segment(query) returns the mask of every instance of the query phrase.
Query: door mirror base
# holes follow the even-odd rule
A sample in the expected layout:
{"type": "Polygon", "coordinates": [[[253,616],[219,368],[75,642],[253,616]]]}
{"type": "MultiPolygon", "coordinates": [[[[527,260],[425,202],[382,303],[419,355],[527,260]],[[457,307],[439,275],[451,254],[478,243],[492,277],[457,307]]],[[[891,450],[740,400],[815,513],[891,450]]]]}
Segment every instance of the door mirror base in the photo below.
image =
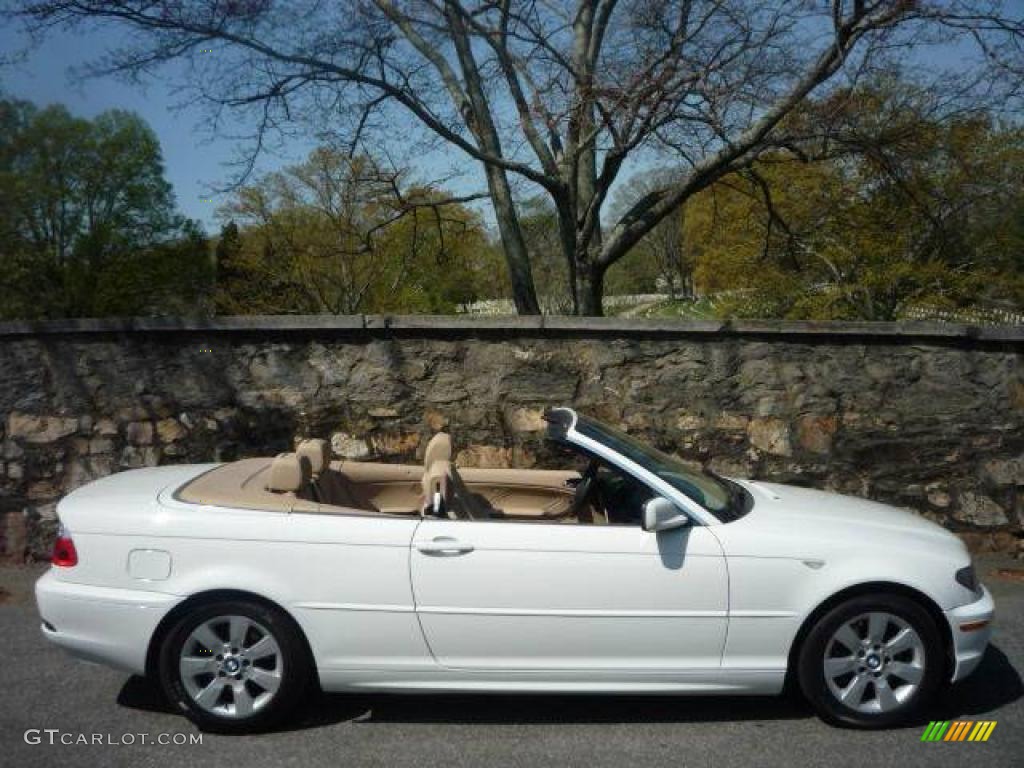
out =
{"type": "Polygon", "coordinates": [[[656,497],[647,501],[643,508],[643,529],[652,532],[662,532],[680,528],[689,525],[689,518],[684,514],[669,500],[662,497],[656,497]]]}

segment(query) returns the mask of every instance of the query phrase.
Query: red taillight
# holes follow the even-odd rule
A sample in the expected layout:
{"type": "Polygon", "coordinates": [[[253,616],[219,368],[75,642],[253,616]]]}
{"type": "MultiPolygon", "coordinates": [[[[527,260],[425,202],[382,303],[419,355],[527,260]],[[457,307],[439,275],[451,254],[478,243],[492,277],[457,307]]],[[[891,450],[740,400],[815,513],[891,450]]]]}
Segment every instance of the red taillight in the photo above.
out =
{"type": "Polygon", "coordinates": [[[61,525],[58,531],[54,545],[51,560],[52,565],[60,567],[72,567],[78,564],[78,558],[76,549],[69,532],[61,525]]]}

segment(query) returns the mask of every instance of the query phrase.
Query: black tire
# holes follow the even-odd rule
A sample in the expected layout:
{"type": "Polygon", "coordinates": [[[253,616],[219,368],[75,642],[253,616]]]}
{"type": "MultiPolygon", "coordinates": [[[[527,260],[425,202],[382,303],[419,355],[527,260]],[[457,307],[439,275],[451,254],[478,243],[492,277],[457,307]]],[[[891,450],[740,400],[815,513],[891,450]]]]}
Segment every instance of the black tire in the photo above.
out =
{"type": "Polygon", "coordinates": [[[313,668],[306,645],[292,619],[281,611],[255,601],[228,600],[200,605],[179,619],[165,635],[159,652],[159,680],[167,698],[202,730],[221,733],[249,733],[267,730],[285,722],[310,688],[313,668]],[[251,622],[248,638],[253,638],[252,648],[266,630],[279,650],[268,661],[245,658],[245,647],[239,657],[232,656],[229,642],[221,649],[202,650],[204,645],[197,646],[191,635],[210,621],[220,640],[230,634],[230,624],[214,621],[221,617],[243,617],[251,622]],[[181,673],[181,658],[186,642],[190,643],[189,655],[209,653],[218,672],[190,676],[188,684],[181,673]],[[222,691],[215,706],[202,707],[188,690],[202,688],[207,674],[211,685],[219,678],[218,686],[233,689],[222,691]],[[257,666],[273,663],[269,670],[278,680],[276,690],[272,692],[256,683],[257,666]],[[237,707],[234,691],[238,685],[245,686],[240,697],[253,699],[251,714],[237,714],[227,711],[237,707]],[[246,671],[238,671],[237,676],[225,673],[225,664],[233,658],[233,668],[243,664],[254,675],[246,677],[246,671]],[[227,651],[227,656],[214,656],[218,650],[227,651]]]}
{"type": "MultiPolygon", "coordinates": [[[[804,640],[798,656],[797,676],[801,692],[819,716],[832,724],[868,729],[890,727],[918,719],[943,684],[947,665],[939,629],[929,613],[918,602],[900,595],[880,593],[855,597],[831,609],[816,622],[804,640]],[[913,658],[924,670],[916,687],[889,687],[904,696],[894,708],[881,712],[882,698],[875,686],[909,686],[908,681],[889,677],[879,683],[872,678],[885,676],[884,670],[875,676],[867,665],[868,658],[850,674],[849,684],[854,682],[856,676],[864,676],[869,682],[863,684],[861,707],[878,707],[879,711],[866,712],[846,704],[833,692],[825,671],[826,653],[836,652],[834,636],[845,625],[871,613],[889,615],[903,622],[916,632],[920,642],[913,658]]],[[[843,678],[833,674],[832,685],[841,689],[843,678]]],[[[898,632],[900,628],[896,622],[888,624],[888,631],[898,632]]],[[[845,656],[845,644],[839,643],[840,656],[845,656]]],[[[891,657],[898,661],[911,658],[905,655],[891,657]]],[[[890,658],[883,649],[882,660],[890,658]]],[[[851,650],[854,657],[863,650],[851,650]]],[[[864,652],[871,656],[871,648],[867,647],[864,652]]]]}

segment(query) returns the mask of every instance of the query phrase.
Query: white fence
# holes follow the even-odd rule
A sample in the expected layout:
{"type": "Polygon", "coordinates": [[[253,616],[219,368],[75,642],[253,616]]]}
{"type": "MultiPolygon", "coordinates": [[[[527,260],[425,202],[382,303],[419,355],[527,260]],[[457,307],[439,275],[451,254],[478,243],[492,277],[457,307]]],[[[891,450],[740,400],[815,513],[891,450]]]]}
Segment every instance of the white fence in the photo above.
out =
{"type": "MultiPolygon", "coordinates": [[[[902,319],[921,320],[978,325],[1024,325],[1024,311],[1004,307],[986,306],[977,306],[953,309],[922,304],[907,308],[902,314],[902,319]]],[[[610,295],[604,297],[604,308],[626,317],[640,316],[645,310],[670,300],[667,294],[633,294],[629,295],[610,295]]],[[[493,299],[480,301],[464,306],[461,311],[466,314],[488,316],[515,315],[515,308],[512,299],[493,299]]],[[[704,295],[703,299],[713,312],[717,301],[728,296],[742,294],[746,291],[733,290],[704,295]]],[[[567,314],[567,307],[542,300],[542,311],[546,314],[567,314]]],[[[684,317],[688,314],[681,311],[679,315],[684,317]]],[[[825,286],[816,286],[821,290],[825,286]]]]}

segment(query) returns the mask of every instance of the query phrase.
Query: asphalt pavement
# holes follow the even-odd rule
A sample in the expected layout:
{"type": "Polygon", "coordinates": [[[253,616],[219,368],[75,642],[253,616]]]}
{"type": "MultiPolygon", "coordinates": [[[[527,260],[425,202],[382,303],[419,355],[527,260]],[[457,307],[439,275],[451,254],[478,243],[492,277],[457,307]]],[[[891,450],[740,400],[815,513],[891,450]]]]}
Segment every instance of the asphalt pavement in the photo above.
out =
{"type": "Polygon", "coordinates": [[[0,567],[0,765],[20,768],[32,766],[229,766],[443,766],[450,768],[497,766],[710,766],[946,766],[1024,766],[1024,581],[995,575],[1000,569],[1024,569],[1024,563],[981,557],[978,568],[997,601],[997,622],[992,646],[975,676],[949,689],[928,716],[932,719],[994,720],[998,723],[987,743],[921,743],[925,722],[883,732],[854,731],[826,726],[797,701],[788,698],[704,697],[489,696],[372,696],[324,695],[311,698],[298,721],[286,730],[257,736],[231,737],[200,733],[187,720],[167,710],[153,686],[143,679],[73,660],[41,639],[31,588],[43,567],[0,567]]]}

